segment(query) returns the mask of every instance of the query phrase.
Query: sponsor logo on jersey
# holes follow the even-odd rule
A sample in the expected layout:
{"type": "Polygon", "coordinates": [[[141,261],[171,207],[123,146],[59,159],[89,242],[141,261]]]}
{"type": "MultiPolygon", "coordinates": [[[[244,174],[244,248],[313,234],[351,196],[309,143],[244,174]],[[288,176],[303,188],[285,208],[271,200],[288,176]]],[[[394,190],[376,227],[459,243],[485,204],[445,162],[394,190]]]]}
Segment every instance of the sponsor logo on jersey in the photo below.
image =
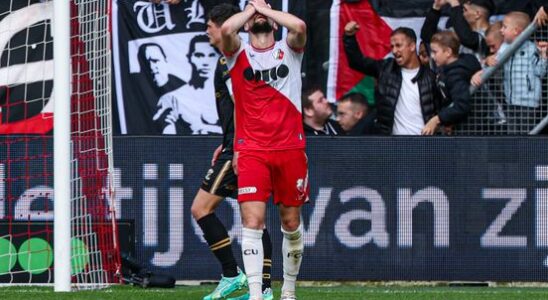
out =
{"type": "Polygon", "coordinates": [[[248,194],[252,194],[257,192],[257,188],[255,187],[243,187],[238,189],[238,194],[241,195],[248,194]]]}
{"type": "Polygon", "coordinates": [[[268,82],[277,80],[280,78],[286,78],[289,74],[289,68],[286,64],[282,64],[278,66],[270,69],[264,70],[253,70],[250,66],[244,70],[244,78],[249,81],[263,81],[268,82]]]}

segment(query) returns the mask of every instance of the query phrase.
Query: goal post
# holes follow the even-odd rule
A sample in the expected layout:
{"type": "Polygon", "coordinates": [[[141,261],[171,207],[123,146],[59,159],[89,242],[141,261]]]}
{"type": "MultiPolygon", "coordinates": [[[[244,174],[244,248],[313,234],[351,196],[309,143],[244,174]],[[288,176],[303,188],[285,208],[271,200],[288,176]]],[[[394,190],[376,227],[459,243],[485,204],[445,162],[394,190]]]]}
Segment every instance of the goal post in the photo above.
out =
{"type": "Polygon", "coordinates": [[[54,291],[101,288],[120,281],[120,250],[118,244],[113,184],[111,90],[110,0],[0,0],[0,274],[0,284],[54,284],[54,291]]]}
{"type": "Polygon", "coordinates": [[[70,2],[65,0],[54,0],[53,29],[54,59],[54,92],[55,96],[54,109],[54,271],[54,291],[59,292],[66,292],[71,290],[71,276],[70,271],[71,249],[70,243],[71,233],[71,161],[72,154],[70,148],[72,147],[71,138],[71,57],[70,40],[71,36],[70,17],[70,2]]]}

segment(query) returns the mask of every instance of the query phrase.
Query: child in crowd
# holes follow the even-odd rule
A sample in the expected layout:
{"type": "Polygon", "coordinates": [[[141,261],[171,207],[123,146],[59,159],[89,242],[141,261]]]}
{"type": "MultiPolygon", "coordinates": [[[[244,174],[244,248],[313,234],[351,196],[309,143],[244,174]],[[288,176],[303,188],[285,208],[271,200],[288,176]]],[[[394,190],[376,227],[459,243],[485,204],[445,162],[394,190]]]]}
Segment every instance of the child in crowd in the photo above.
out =
{"type": "MultiPolygon", "coordinates": [[[[542,43],[537,47],[532,41],[527,40],[504,65],[504,88],[506,103],[512,106],[518,106],[524,108],[539,108],[542,89],[541,79],[546,75],[547,60],[546,43],[542,43]]],[[[494,61],[489,65],[494,65],[508,47],[521,33],[530,24],[530,19],[528,15],[522,12],[510,12],[504,17],[501,32],[504,38],[504,43],[502,44],[495,57],[488,59],[494,61]]],[[[481,83],[480,72],[473,77],[472,84],[477,86],[481,83]]]]}
{"type": "MultiPolygon", "coordinates": [[[[546,47],[538,49],[532,41],[528,40],[521,47],[504,66],[504,87],[507,103],[511,105],[521,106],[535,108],[540,105],[541,89],[541,78],[546,75],[547,60],[546,47]]],[[[504,18],[501,32],[504,37],[504,43],[499,50],[497,57],[513,42],[530,23],[530,19],[527,14],[520,12],[510,12],[504,18]]]]}
{"type": "Polygon", "coordinates": [[[435,34],[432,38],[430,44],[432,58],[438,67],[437,85],[443,98],[442,101],[442,106],[438,114],[431,118],[426,124],[422,131],[422,135],[433,135],[436,131],[439,125],[454,125],[464,120],[470,112],[470,101],[469,84],[471,76],[482,68],[474,55],[468,54],[459,54],[460,43],[458,38],[454,32],[448,31],[444,31],[435,34]]]}
{"type": "Polygon", "coordinates": [[[502,21],[497,21],[489,26],[485,34],[485,40],[489,51],[489,55],[491,55],[496,54],[503,43],[504,41],[504,37],[501,32],[502,26],[502,21]]]}

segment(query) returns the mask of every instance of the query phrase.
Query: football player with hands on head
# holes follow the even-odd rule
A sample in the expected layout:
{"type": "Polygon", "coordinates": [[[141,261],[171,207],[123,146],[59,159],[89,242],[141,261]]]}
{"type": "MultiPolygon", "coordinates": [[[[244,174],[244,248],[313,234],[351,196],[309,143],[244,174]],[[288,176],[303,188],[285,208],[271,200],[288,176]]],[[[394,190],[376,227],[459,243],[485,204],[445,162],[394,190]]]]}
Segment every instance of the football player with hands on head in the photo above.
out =
{"type": "Polygon", "coordinates": [[[261,242],[265,221],[266,207],[271,195],[278,208],[283,236],[282,250],[283,258],[283,281],[281,300],[295,300],[295,284],[300,268],[304,247],[301,219],[301,206],[308,201],[308,171],[301,111],[301,96],[302,90],[301,67],[306,39],[306,23],[291,14],[272,9],[264,0],[250,0],[244,11],[233,16],[224,23],[221,29],[223,53],[226,57],[231,78],[235,104],[235,132],[234,147],[238,154],[237,168],[238,172],[238,196],[243,224],[242,237],[242,255],[252,300],[263,299],[261,287],[263,256],[263,246],[261,242]],[[274,32],[279,26],[287,27],[288,33],[286,39],[276,42],[274,38],[274,32]],[[249,44],[244,44],[237,33],[242,27],[249,32],[249,44]]]}

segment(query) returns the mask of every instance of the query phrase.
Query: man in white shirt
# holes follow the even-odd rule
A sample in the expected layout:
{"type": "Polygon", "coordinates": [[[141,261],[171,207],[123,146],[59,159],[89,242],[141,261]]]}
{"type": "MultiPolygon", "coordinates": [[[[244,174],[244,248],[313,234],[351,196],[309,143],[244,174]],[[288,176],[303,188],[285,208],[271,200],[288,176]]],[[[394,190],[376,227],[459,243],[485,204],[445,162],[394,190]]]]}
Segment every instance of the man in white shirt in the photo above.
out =
{"type": "Polygon", "coordinates": [[[436,84],[435,73],[427,66],[421,66],[417,53],[416,35],[412,29],[404,27],[397,28],[392,32],[390,40],[393,57],[379,60],[367,57],[360,51],[356,35],[360,27],[355,21],[351,21],[345,25],[344,48],[351,68],[377,79],[377,115],[376,128],[378,133],[388,135],[420,135],[425,123],[436,114],[440,99],[436,84]]]}

